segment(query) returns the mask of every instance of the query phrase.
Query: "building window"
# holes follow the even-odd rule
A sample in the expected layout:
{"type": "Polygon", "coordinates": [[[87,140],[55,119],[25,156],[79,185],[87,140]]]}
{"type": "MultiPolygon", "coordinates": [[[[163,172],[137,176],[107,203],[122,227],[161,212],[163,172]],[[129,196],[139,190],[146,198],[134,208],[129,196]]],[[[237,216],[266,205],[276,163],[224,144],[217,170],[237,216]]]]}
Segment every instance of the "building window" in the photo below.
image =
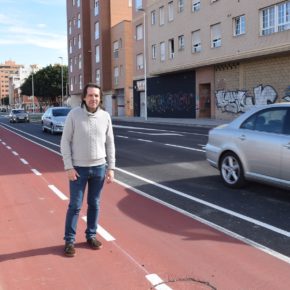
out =
{"type": "Polygon", "coordinates": [[[268,35],[277,32],[279,32],[290,29],[290,1],[285,1],[285,2],[265,8],[265,9],[261,10],[261,19],[262,23],[261,27],[262,27],[261,35],[268,35]]]}
{"type": "Polygon", "coordinates": [[[290,29],[290,1],[288,1],[277,5],[278,7],[278,32],[290,29]]]}
{"type": "Polygon", "coordinates": [[[73,33],[72,32],[72,21],[70,19],[69,24],[69,34],[73,33]]]}
{"type": "Polygon", "coordinates": [[[73,79],[71,76],[70,81],[70,91],[73,91],[74,87],[73,86],[73,79]]]}
{"type": "Polygon", "coordinates": [[[77,0],[77,7],[80,7],[80,0],[77,0]]]}
{"type": "Polygon", "coordinates": [[[164,6],[163,6],[159,8],[159,25],[164,25],[165,22],[163,21],[165,20],[164,17],[165,16],[164,13],[164,6]]]}
{"type": "Polygon", "coordinates": [[[95,16],[99,15],[99,0],[95,0],[94,10],[95,14],[95,16]]]}
{"type": "Polygon", "coordinates": [[[165,42],[161,42],[160,45],[160,59],[161,61],[165,61],[165,42]]]}
{"type": "Polygon", "coordinates": [[[196,12],[200,10],[200,0],[192,0],[192,12],[196,12]]]}
{"type": "Polygon", "coordinates": [[[119,42],[118,41],[114,41],[113,44],[113,54],[114,58],[118,58],[119,54],[118,56],[119,48],[119,42]]]}
{"type": "Polygon", "coordinates": [[[154,10],[152,11],[151,12],[151,25],[155,25],[156,23],[156,11],[154,10]]]}
{"type": "Polygon", "coordinates": [[[168,53],[169,59],[173,59],[174,57],[174,39],[172,38],[173,39],[169,39],[168,42],[168,53]]]}
{"type": "Polygon", "coordinates": [[[95,25],[95,39],[99,39],[99,32],[100,34],[99,26],[99,22],[96,22],[95,25]]]}
{"type": "Polygon", "coordinates": [[[169,23],[171,20],[172,22],[174,18],[173,1],[172,1],[168,3],[168,19],[169,23]]]}
{"type": "Polygon", "coordinates": [[[82,56],[80,53],[79,58],[79,69],[82,69],[82,56]]]}
{"type": "Polygon", "coordinates": [[[74,59],[70,58],[70,72],[74,71],[73,70],[73,60],[74,59]]]}
{"type": "Polygon", "coordinates": [[[132,0],[128,0],[128,7],[132,7],[132,0]]]}
{"type": "Polygon", "coordinates": [[[135,8],[137,12],[140,8],[141,10],[143,6],[142,5],[142,0],[135,0],[135,8]]]}
{"type": "Polygon", "coordinates": [[[142,70],[144,66],[144,58],[143,53],[139,54],[138,53],[136,61],[137,65],[137,70],[142,70]]]}
{"type": "Polygon", "coordinates": [[[151,51],[152,59],[155,60],[156,58],[156,45],[155,44],[151,46],[151,51]]]}
{"type": "Polygon", "coordinates": [[[178,11],[179,13],[183,11],[184,9],[184,0],[178,0],[178,11]]]}
{"type": "Polygon", "coordinates": [[[69,40],[69,52],[72,53],[72,40],[69,40]]]}
{"type": "Polygon", "coordinates": [[[143,25],[141,24],[139,25],[137,25],[136,28],[136,40],[140,40],[143,39],[143,25]]]}
{"type": "Polygon", "coordinates": [[[80,75],[79,78],[79,89],[82,90],[83,88],[83,83],[82,78],[83,80],[82,75],[80,75]]]}
{"type": "Polygon", "coordinates": [[[82,45],[81,36],[79,33],[78,38],[78,48],[81,49],[82,45]]]}
{"type": "Polygon", "coordinates": [[[117,66],[115,67],[114,68],[114,84],[117,85],[118,85],[119,81],[119,67],[117,66]]]}
{"type": "Polygon", "coordinates": [[[234,19],[234,35],[237,36],[244,34],[245,34],[245,15],[240,15],[242,16],[239,16],[235,18],[234,19]]]}
{"type": "Polygon", "coordinates": [[[180,50],[184,50],[185,44],[185,40],[184,35],[180,35],[179,37],[178,35],[178,49],[180,50]]]}
{"type": "Polygon", "coordinates": [[[218,24],[212,25],[211,28],[211,46],[212,48],[216,48],[221,46],[221,25],[219,22],[218,24]]]}
{"type": "Polygon", "coordinates": [[[100,86],[101,81],[100,80],[101,76],[100,75],[100,69],[97,69],[96,72],[96,84],[100,86]]]}
{"type": "Polygon", "coordinates": [[[75,6],[75,1],[77,0],[72,0],[72,6],[75,6]]]}
{"type": "Polygon", "coordinates": [[[192,53],[196,53],[201,51],[201,43],[200,34],[200,30],[196,30],[198,31],[193,31],[192,34],[192,53]]]}
{"type": "Polygon", "coordinates": [[[100,61],[100,48],[98,44],[95,49],[96,59],[96,63],[99,63],[100,61]]]}
{"type": "Polygon", "coordinates": [[[78,17],[77,26],[79,29],[81,26],[81,18],[80,13],[78,13],[78,17]]]}

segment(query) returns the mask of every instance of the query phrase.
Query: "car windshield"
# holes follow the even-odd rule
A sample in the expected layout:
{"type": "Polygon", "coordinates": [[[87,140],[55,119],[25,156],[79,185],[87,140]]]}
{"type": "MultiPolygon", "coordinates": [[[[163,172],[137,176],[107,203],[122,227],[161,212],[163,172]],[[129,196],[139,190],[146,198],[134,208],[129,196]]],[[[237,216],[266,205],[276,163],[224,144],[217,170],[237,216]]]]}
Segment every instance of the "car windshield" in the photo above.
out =
{"type": "Polygon", "coordinates": [[[63,109],[57,109],[53,110],[52,114],[54,117],[67,116],[68,112],[69,114],[70,108],[65,108],[63,109]]]}
{"type": "Polygon", "coordinates": [[[13,110],[13,113],[17,113],[15,114],[20,113],[24,113],[24,110],[13,110]]]}

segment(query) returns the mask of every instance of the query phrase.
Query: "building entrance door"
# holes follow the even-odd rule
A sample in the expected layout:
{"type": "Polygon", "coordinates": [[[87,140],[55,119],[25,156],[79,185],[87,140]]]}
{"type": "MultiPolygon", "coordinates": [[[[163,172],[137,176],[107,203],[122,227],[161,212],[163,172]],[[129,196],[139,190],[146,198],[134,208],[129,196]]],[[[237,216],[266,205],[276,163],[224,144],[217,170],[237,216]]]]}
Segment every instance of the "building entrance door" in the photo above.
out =
{"type": "Polygon", "coordinates": [[[200,110],[199,114],[199,118],[210,118],[211,116],[211,95],[210,97],[211,88],[210,83],[206,83],[208,84],[200,84],[199,87],[199,97],[200,95],[199,106],[200,110]]]}

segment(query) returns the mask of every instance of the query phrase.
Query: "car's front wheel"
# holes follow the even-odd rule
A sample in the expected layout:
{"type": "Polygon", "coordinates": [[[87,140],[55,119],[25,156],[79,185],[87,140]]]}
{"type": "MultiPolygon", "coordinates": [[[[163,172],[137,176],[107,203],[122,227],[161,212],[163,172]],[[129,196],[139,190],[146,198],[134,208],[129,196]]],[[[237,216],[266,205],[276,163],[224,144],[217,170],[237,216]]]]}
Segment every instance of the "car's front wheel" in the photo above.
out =
{"type": "Polygon", "coordinates": [[[55,133],[54,125],[52,123],[51,125],[51,130],[50,130],[52,135],[56,134],[55,133]]]}
{"type": "Polygon", "coordinates": [[[241,163],[238,157],[235,153],[231,152],[227,152],[222,156],[220,164],[220,174],[223,181],[228,187],[235,188],[240,188],[245,185],[245,181],[243,168],[241,163]]]}

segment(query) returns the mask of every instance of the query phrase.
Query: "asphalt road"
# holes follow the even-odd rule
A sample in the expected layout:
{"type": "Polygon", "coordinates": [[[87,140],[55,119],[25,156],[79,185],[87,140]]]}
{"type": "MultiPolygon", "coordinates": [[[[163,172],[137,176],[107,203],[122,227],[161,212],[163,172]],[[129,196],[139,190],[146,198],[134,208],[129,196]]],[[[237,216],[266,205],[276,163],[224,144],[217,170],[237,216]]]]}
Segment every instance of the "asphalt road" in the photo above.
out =
{"type": "MultiPolygon", "coordinates": [[[[209,166],[205,159],[205,154],[203,148],[207,141],[208,128],[194,127],[122,122],[117,120],[114,124],[115,137],[117,152],[117,179],[121,182],[128,185],[141,192],[168,204],[189,216],[250,244],[278,257],[286,260],[290,258],[290,192],[276,188],[250,182],[246,188],[238,190],[229,189],[222,184],[217,171],[209,166]]],[[[47,133],[42,133],[40,123],[20,124],[10,124],[5,117],[0,118],[1,125],[56,152],[59,152],[60,135],[51,135],[47,133]]]]}

